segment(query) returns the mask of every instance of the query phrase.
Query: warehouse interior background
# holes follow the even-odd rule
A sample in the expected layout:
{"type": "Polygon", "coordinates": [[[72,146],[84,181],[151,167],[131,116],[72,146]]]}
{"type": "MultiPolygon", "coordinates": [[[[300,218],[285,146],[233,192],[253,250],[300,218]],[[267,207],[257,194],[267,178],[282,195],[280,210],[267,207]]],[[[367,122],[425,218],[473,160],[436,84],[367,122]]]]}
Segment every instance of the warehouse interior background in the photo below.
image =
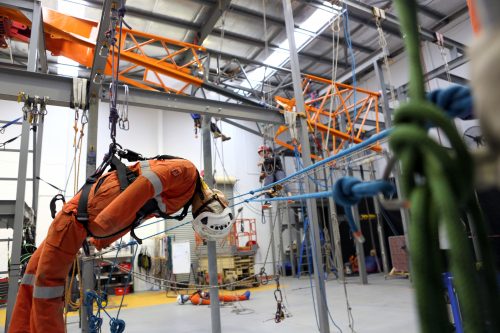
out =
{"type": "MultiPolygon", "coordinates": [[[[177,333],[195,329],[221,331],[354,332],[421,331],[410,264],[412,254],[407,245],[411,213],[407,206],[391,211],[381,206],[378,195],[365,197],[352,210],[366,241],[361,245],[350,232],[344,206],[325,197],[317,199],[292,198],[313,192],[332,191],[334,181],[349,175],[369,182],[387,177],[400,194],[398,170],[389,170],[391,148],[386,138],[306,177],[291,179],[279,195],[293,199],[271,201],[271,208],[264,207],[264,196],[253,195],[262,187],[259,146],[271,147],[288,175],[368,140],[394,124],[391,115],[411,97],[412,61],[407,52],[395,1],[245,0],[70,0],[0,1],[1,26],[0,37],[0,205],[0,333],[8,322],[11,284],[22,276],[10,270],[27,229],[35,235],[32,246],[38,247],[45,238],[52,221],[49,204],[56,193],[70,200],[108,153],[110,142],[110,82],[114,82],[109,74],[113,47],[105,43],[114,9],[124,5],[124,40],[119,67],[118,103],[121,123],[115,137],[120,146],[149,157],[166,154],[189,159],[207,177],[229,197],[237,223],[228,238],[217,242],[218,284],[235,284],[225,292],[239,295],[251,287],[252,298],[235,306],[222,303],[218,315],[210,308],[178,306],[177,295],[195,292],[199,283],[212,288],[208,243],[200,239],[187,221],[151,219],[134,232],[145,241],[120,250],[125,267],[110,294],[126,293],[122,317],[127,323],[127,331],[165,331],[168,324],[177,333]],[[39,120],[43,135],[34,140],[37,130],[23,132],[23,97],[47,97],[47,114],[39,120]],[[173,274],[164,240],[187,244],[187,272],[173,274]],[[281,320],[276,320],[276,281],[285,289],[286,309],[281,320]],[[287,114],[300,112],[296,94],[303,96],[306,113],[297,116],[299,135],[294,137],[287,114]],[[76,78],[84,78],[85,104],[76,108],[76,78]],[[205,128],[211,120],[229,140],[222,140],[205,128]],[[138,261],[133,248],[152,259],[148,268],[138,261]],[[202,128],[195,128],[191,114],[201,114],[202,128]],[[298,137],[302,152],[290,148],[298,137]],[[252,282],[234,290],[241,278],[252,282]],[[294,54],[288,40],[292,32],[295,38],[294,54]],[[332,91],[338,91],[338,98],[323,98],[332,91]],[[32,217],[22,217],[25,203],[32,217]],[[287,18],[286,2],[294,15],[287,18]],[[326,295],[326,311],[319,295],[326,295]],[[25,226],[35,216],[36,225],[25,226]],[[300,136],[304,126],[309,136],[300,136]],[[312,269],[321,266],[321,275],[312,269]],[[310,159],[310,153],[323,157],[310,159]]],[[[420,42],[418,46],[426,93],[471,85],[470,48],[478,37],[471,21],[469,0],[416,0],[420,42]]],[[[451,119],[454,127],[472,153],[487,146],[481,134],[478,116],[451,119]]],[[[485,214],[494,260],[500,255],[495,204],[499,194],[479,191],[479,200],[485,214]]],[[[68,332],[88,332],[84,307],[68,310],[68,332]]],[[[467,315],[460,315],[460,305],[449,303],[449,318],[458,333],[463,319],[467,328],[467,315]]],[[[428,136],[448,150],[455,148],[442,129],[428,128],[428,136]]],[[[98,270],[112,262],[110,276],[118,262],[113,251],[94,261],[94,278],[99,276],[98,270]]],[[[128,244],[134,239],[127,235],[121,241],[128,244]]],[[[83,276],[74,279],[81,289],[83,276]]]]}

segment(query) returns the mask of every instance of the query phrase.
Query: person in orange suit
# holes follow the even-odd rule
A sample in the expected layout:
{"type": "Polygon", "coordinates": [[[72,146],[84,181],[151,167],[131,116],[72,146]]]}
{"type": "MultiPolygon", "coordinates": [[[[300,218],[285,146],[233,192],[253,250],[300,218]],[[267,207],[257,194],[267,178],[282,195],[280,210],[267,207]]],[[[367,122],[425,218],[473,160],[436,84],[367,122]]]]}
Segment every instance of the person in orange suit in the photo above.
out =
{"type": "Polygon", "coordinates": [[[227,202],[220,192],[210,190],[200,178],[196,167],[189,161],[181,159],[168,159],[166,160],[147,160],[138,162],[127,168],[137,177],[121,192],[117,171],[112,171],[104,174],[93,184],[89,193],[87,207],[88,221],[85,226],[76,217],[82,191],[64,205],[51,224],[46,238],[33,255],[29,262],[21,283],[9,328],[7,333],[29,333],[42,332],[61,333],[65,332],[63,317],[65,280],[75,257],[89,233],[95,237],[90,241],[100,250],[130,231],[138,211],[153,197],[158,205],[158,209],[167,214],[173,214],[192,201],[193,215],[198,228],[209,226],[221,234],[228,232],[232,224],[232,216],[228,213],[227,202]],[[224,224],[211,226],[212,220],[206,220],[212,216],[219,218],[214,222],[224,224]],[[203,221],[199,222],[199,217],[204,217],[203,221]]]}

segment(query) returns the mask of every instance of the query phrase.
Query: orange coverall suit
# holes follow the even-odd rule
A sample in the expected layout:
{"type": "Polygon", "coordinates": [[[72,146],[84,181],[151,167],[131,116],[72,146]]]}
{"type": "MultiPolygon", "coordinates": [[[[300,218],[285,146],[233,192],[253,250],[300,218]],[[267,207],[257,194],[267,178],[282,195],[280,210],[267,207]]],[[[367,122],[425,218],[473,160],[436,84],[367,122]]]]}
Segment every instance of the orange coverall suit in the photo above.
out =
{"type": "MultiPolygon", "coordinates": [[[[80,192],[66,204],[51,224],[46,238],[35,252],[28,264],[26,272],[22,279],[8,333],[61,333],[65,331],[63,317],[65,280],[74,259],[87,235],[87,231],[76,219],[77,210],[80,192]]],[[[150,198],[155,198],[160,209],[168,214],[173,214],[182,208],[192,197],[196,187],[198,172],[196,168],[190,161],[179,159],[153,160],[139,162],[129,167],[138,177],[121,194],[116,171],[106,173],[92,186],[88,200],[89,228],[93,235],[100,236],[110,235],[131,224],[136,217],[136,213],[150,198]]],[[[108,246],[130,230],[126,230],[118,235],[104,239],[92,239],[91,242],[99,249],[108,246]]]]}

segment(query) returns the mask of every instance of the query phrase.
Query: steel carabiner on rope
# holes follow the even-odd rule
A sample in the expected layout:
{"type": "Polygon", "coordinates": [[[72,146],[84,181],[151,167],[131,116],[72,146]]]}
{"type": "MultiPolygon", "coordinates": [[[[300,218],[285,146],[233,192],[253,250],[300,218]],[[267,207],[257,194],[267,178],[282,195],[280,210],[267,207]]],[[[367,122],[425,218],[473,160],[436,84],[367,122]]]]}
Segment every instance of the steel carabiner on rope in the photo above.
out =
{"type": "Polygon", "coordinates": [[[268,276],[266,272],[265,271],[265,267],[262,267],[259,273],[261,280],[261,284],[263,285],[267,285],[269,283],[268,278],[268,276]]]}

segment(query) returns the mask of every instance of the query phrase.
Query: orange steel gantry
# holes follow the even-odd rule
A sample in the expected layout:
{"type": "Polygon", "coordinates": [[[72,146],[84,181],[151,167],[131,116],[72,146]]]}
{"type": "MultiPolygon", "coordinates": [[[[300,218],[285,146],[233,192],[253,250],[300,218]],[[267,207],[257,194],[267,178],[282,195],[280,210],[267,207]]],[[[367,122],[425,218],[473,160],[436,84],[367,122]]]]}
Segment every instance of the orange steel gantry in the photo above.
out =
{"type": "MultiPolygon", "coordinates": [[[[148,90],[164,91],[176,94],[191,94],[191,87],[200,87],[204,82],[204,68],[201,60],[208,55],[204,47],[130,29],[123,27],[120,49],[120,59],[119,80],[132,86],[148,90]],[[178,64],[175,59],[192,59],[185,63],[178,64]]],[[[378,100],[380,93],[335,82],[311,75],[303,75],[302,89],[305,97],[305,116],[311,132],[317,131],[321,136],[321,146],[327,155],[338,152],[347,142],[362,143],[365,123],[368,119],[375,122],[375,131],[379,133],[379,113],[378,100]],[[308,99],[313,83],[316,90],[323,92],[321,96],[308,99]],[[330,113],[330,100],[334,99],[334,109],[330,113]],[[374,119],[369,119],[370,114],[374,114],[374,119]],[[341,119],[345,120],[345,124],[341,124],[341,119]]],[[[98,29],[98,22],[70,16],[44,7],[43,16],[46,49],[54,56],[64,56],[86,67],[92,67],[98,29]]],[[[31,22],[21,11],[0,6],[0,47],[7,48],[6,37],[23,42],[29,42],[31,22]]],[[[275,101],[284,112],[293,112],[296,100],[276,96],[275,101]]],[[[294,146],[280,138],[289,128],[285,125],[281,125],[275,135],[275,143],[294,151],[294,146]]],[[[113,46],[108,43],[97,53],[108,54],[107,63],[103,75],[111,75],[112,54],[110,50],[113,46]]],[[[377,145],[370,149],[380,151],[381,147],[377,145]]],[[[316,160],[321,156],[312,155],[316,160]]]]}
{"type": "MultiPolygon", "coordinates": [[[[310,132],[318,132],[321,137],[321,149],[326,152],[325,157],[335,154],[345,146],[347,142],[358,143],[362,142],[367,120],[374,121],[376,134],[380,131],[379,122],[379,110],[378,101],[380,93],[340,83],[310,75],[303,75],[302,90],[305,98],[305,114],[299,116],[307,117],[307,122],[310,132]],[[313,83],[316,91],[324,92],[321,96],[307,99],[311,94],[311,87],[313,83]],[[329,108],[333,98],[333,103],[331,113],[329,108]],[[371,113],[374,119],[368,118],[371,113]]],[[[294,151],[294,145],[285,141],[280,137],[290,128],[286,125],[281,125],[274,136],[275,143],[294,151]]],[[[295,108],[295,99],[287,99],[276,95],[275,99],[279,107],[285,112],[293,112],[295,108]]],[[[377,152],[382,150],[378,144],[370,148],[377,152]]],[[[320,155],[310,154],[313,159],[322,159],[320,155]]],[[[298,149],[302,151],[299,144],[298,149]]]]}
{"type": "MultiPolygon", "coordinates": [[[[162,90],[172,93],[182,94],[191,92],[186,88],[193,86],[199,87],[203,82],[203,73],[204,69],[200,60],[202,56],[207,55],[204,47],[130,29],[124,27],[121,42],[120,60],[123,65],[119,72],[119,80],[127,84],[140,88],[150,90],[162,90]],[[175,60],[187,53],[190,55],[191,60],[183,64],[177,64],[175,60]],[[143,71],[141,81],[135,75],[138,71],[143,71]]],[[[86,67],[92,67],[93,56],[95,50],[98,22],[66,15],[54,10],[43,8],[43,16],[46,48],[55,56],[64,56],[86,67]]],[[[3,24],[3,36],[23,42],[29,42],[31,21],[20,11],[0,6],[0,24],[3,24]]],[[[111,75],[112,53],[110,44],[105,48],[97,51],[109,53],[106,66],[103,75],[111,75]]]]}

